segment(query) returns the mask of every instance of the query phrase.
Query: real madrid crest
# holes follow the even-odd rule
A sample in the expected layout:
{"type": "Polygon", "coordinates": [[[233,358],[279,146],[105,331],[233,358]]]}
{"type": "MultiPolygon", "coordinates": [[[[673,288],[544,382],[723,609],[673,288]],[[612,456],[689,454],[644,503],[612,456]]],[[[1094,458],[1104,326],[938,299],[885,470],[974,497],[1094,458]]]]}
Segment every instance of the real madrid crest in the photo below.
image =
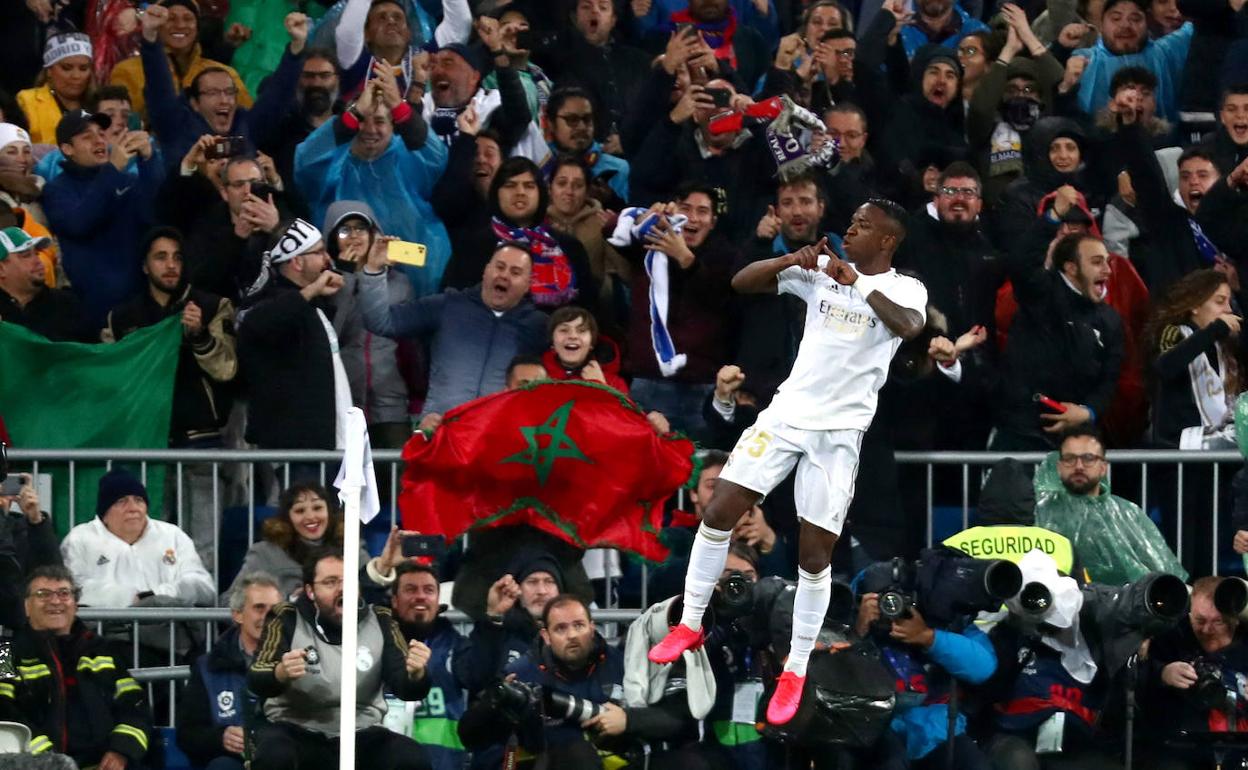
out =
{"type": "Polygon", "coordinates": [[[172,566],[177,563],[177,558],[174,549],[170,548],[165,550],[162,560],[165,564],[172,566]]]}
{"type": "Polygon", "coordinates": [[[365,672],[369,670],[373,667],[374,661],[371,651],[366,647],[362,646],[357,649],[357,659],[356,663],[358,672],[365,672]]]}

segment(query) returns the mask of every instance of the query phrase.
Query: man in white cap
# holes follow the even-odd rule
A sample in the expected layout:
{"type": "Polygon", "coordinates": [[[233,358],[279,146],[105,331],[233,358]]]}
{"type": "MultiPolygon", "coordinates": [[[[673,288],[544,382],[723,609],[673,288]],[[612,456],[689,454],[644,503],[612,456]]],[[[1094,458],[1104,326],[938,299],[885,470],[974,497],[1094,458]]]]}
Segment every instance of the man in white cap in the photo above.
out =
{"type": "Polygon", "coordinates": [[[329,299],[343,287],[343,277],[331,269],[331,262],[320,230],[300,218],[280,224],[265,256],[260,275],[242,303],[238,323],[238,355],[244,382],[249,383],[247,440],[264,448],[313,449],[342,448],[344,415],[351,406],[350,386],[340,357],[338,340],[331,323],[333,312],[329,299]]]}
{"type": "Polygon", "coordinates": [[[47,247],[51,241],[46,237],[34,238],[18,227],[7,227],[0,231],[0,322],[14,323],[25,327],[54,341],[93,341],[94,336],[86,322],[78,299],[70,291],[48,288],[45,267],[38,255],[38,250],[47,247]]]}

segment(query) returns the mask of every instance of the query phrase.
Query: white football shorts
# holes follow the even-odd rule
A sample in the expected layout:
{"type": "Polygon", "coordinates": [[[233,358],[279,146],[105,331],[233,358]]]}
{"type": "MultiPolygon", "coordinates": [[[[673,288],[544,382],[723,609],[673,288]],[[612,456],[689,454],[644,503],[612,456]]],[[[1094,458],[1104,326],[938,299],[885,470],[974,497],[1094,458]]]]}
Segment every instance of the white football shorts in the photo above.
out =
{"type": "Polygon", "coordinates": [[[739,439],[719,477],[766,496],[796,467],[795,500],[798,517],[833,534],[840,534],[853,497],[863,431],[851,429],[839,430],[805,430],[786,425],[764,410],[739,439]]]}

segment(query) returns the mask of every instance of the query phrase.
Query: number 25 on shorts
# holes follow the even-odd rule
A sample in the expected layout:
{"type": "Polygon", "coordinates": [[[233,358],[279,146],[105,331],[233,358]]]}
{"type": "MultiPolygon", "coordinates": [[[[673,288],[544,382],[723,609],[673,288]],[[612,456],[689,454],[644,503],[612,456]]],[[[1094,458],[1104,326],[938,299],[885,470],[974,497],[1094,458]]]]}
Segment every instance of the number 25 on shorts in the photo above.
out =
{"type": "Polygon", "coordinates": [[[761,431],[751,427],[741,441],[741,445],[745,447],[748,454],[754,458],[759,458],[764,454],[773,438],[772,434],[765,430],[761,431]]]}

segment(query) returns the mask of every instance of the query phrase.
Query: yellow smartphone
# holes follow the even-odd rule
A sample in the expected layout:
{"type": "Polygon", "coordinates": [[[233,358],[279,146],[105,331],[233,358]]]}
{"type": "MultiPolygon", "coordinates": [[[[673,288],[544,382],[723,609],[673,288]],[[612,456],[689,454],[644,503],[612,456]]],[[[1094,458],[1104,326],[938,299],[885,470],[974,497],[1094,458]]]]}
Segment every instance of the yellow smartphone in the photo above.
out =
{"type": "Polygon", "coordinates": [[[396,240],[388,242],[387,251],[387,258],[391,262],[419,267],[425,267],[427,250],[425,245],[417,243],[396,240]]]}

